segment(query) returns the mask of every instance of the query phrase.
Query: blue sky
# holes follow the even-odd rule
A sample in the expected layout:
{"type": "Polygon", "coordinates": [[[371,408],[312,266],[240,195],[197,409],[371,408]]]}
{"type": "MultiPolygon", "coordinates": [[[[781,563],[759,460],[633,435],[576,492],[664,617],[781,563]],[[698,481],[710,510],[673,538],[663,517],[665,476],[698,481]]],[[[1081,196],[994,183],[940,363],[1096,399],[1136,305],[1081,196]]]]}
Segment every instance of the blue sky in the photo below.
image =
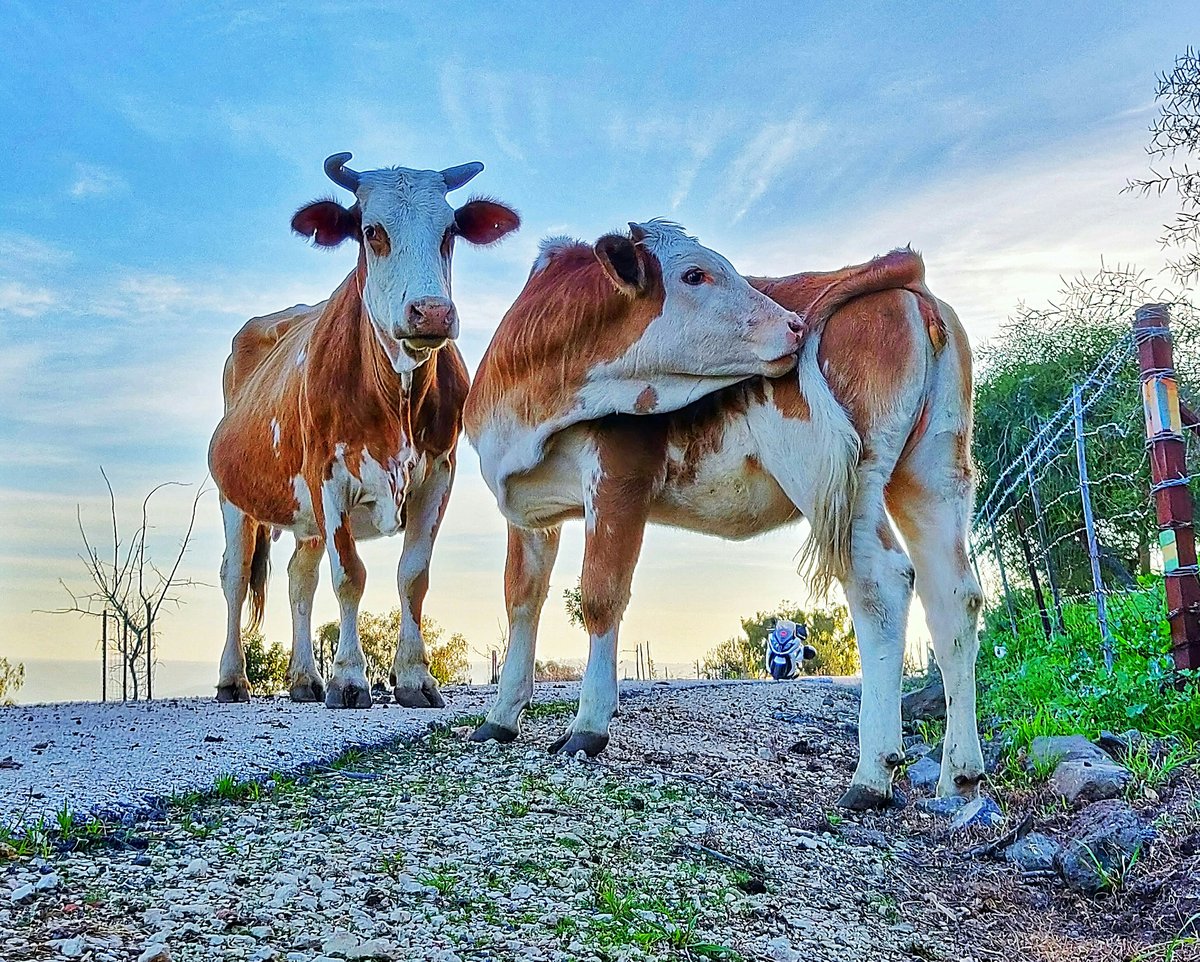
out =
{"type": "MultiPolygon", "coordinates": [[[[323,298],[352,266],[353,251],[316,252],[289,234],[288,217],[305,200],[335,191],[320,171],[325,155],[350,149],[356,166],[442,167],[480,159],[488,167],[471,187],[513,203],[525,217],[522,232],[495,250],[456,252],[455,293],[463,320],[462,349],[473,367],[502,312],[519,291],[541,235],[568,232],[590,239],[625,222],[664,214],[680,221],[750,274],[832,268],[910,241],[925,253],[932,287],[956,306],[976,341],[984,340],[1020,301],[1046,301],[1062,276],[1095,269],[1101,257],[1156,268],[1163,260],[1154,239],[1170,205],[1118,195],[1125,178],[1141,173],[1155,78],[1195,35],[1194,5],[1161,2],[1150,17],[1131,4],[847,4],[481,5],[357,3],[212,3],[9,3],[0,12],[0,154],[7,166],[0,203],[0,655],[90,657],[94,626],[30,612],[62,600],[58,577],[80,585],[74,507],[98,530],[105,520],[98,464],[105,464],[127,509],[156,481],[203,479],[207,441],[220,412],[220,371],[230,338],[246,317],[323,298]]],[[[654,639],[661,660],[688,661],[736,629],[738,616],[804,594],[791,569],[797,530],[737,546],[674,532],[654,532],[643,556],[624,640],[654,639]]],[[[481,645],[495,639],[502,608],[503,527],[464,443],[462,474],[435,557],[429,614],[481,645]]],[[[215,661],[223,631],[220,591],[200,587],[165,626],[162,657],[215,661]]],[[[579,569],[577,532],[558,563],[544,633],[544,651],[559,658],[583,655],[583,640],[566,625],[558,600],[579,569]]],[[[187,569],[215,586],[221,548],[216,499],[209,494],[187,569]]],[[[398,540],[370,545],[368,607],[392,605],[398,540]]],[[[267,629],[286,641],[285,552],[279,549],[267,629]]],[[[183,504],[175,495],[161,501],[158,535],[168,547],[183,504]]],[[[323,587],[316,614],[332,617],[334,604],[323,587]]]]}

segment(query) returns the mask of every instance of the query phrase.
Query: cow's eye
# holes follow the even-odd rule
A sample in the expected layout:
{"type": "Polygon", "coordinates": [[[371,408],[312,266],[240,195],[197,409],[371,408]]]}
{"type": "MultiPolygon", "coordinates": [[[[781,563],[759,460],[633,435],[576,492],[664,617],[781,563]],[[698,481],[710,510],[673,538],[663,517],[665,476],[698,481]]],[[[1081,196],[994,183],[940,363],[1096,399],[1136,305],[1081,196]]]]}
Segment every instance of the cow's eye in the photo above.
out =
{"type": "Polygon", "coordinates": [[[691,286],[697,286],[703,283],[706,279],[706,275],[704,271],[696,267],[692,267],[683,273],[682,278],[683,282],[691,286]]]}
{"type": "Polygon", "coordinates": [[[368,240],[373,240],[376,235],[376,229],[374,225],[367,224],[363,229],[364,237],[368,240]]]}

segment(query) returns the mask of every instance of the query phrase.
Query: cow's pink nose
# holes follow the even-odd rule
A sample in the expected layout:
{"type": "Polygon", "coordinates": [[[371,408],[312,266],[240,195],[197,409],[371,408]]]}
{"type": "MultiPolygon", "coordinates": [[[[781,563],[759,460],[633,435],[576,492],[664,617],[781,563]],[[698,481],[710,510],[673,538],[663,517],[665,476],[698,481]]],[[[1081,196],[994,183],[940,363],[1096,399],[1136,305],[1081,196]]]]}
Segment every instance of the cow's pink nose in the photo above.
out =
{"type": "Polygon", "coordinates": [[[457,318],[455,307],[449,299],[438,297],[425,297],[412,300],[405,307],[406,336],[413,337],[452,338],[456,336],[457,318]]]}

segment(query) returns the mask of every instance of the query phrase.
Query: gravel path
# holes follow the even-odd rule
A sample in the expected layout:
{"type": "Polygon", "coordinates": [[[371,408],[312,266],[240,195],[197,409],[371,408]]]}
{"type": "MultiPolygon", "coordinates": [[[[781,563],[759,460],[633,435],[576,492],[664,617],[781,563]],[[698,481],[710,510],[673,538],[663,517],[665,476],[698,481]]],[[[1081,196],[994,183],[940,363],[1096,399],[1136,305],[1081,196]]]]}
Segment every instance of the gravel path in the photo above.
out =
{"type": "MultiPolygon", "coordinates": [[[[0,863],[0,958],[7,961],[76,958],[105,962],[224,959],[311,962],[363,959],[463,962],[467,960],[746,960],[750,962],[841,962],[893,960],[1114,959],[1104,939],[1078,939],[1049,955],[1016,949],[1044,925],[1036,915],[1018,915],[966,850],[979,839],[950,836],[944,821],[915,810],[846,818],[833,807],[853,768],[857,691],[837,684],[747,684],[643,689],[624,701],[609,750],[596,761],[549,756],[545,750],[574,710],[540,692],[523,741],[510,746],[469,744],[465,725],[343,760],[340,770],[316,770],[246,799],[185,801],[100,844],[0,863]]],[[[265,720],[304,717],[266,704],[252,710],[265,720]]],[[[254,756],[260,772],[276,767],[276,756],[254,756]]],[[[379,708],[362,716],[383,719],[403,713],[379,708]]]]}

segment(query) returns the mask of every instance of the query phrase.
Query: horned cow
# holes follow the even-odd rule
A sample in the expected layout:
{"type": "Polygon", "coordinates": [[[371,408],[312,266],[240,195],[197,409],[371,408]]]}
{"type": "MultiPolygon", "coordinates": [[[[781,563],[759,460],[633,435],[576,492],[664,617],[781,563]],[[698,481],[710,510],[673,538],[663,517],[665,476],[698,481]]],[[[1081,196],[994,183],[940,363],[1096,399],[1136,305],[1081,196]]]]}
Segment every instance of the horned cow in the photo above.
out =
{"type": "Polygon", "coordinates": [[[288,683],[294,701],[323,701],[330,707],[369,707],[372,702],[356,620],[367,574],[355,545],[360,539],[405,532],[397,579],[404,618],[390,677],[398,703],[412,707],[442,706],[443,700],[431,675],[420,625],[432,549],[446,506],[455,470],[455,449],[470,377],[453,341],[460,327],[450,285],[453,244],[458,237],[478,246],[492,243],[519,227],[518,214],[499,202],[475,199],[454,210],[445,198],[483,170],[478,162],[438,171],[395,168],[357,172],[345,166],[350,153],[328,157],[324,168],[330,179],[356,196],[351,208],[326,199],[302,207],[291,219],[294,230],[323,248],[358,241],[357,266],[327,301],[250,320],[234,339],[224,376],[225,411],[210,444],[209,465],[220,494],[226,545],[220,573],[229,616],[216,697],[223,702],[247,701],[250,692],[240,634],[242,607],[250,591],[252,624],[262,618],[271,540],[281,529],[293,532],[297,543],[288,568],[293,631],[288,683]],[[340,636],[328,685],[318,671],[312,644],[311,615],[321,553],[327,554],[340,610],[340,636]]]}

